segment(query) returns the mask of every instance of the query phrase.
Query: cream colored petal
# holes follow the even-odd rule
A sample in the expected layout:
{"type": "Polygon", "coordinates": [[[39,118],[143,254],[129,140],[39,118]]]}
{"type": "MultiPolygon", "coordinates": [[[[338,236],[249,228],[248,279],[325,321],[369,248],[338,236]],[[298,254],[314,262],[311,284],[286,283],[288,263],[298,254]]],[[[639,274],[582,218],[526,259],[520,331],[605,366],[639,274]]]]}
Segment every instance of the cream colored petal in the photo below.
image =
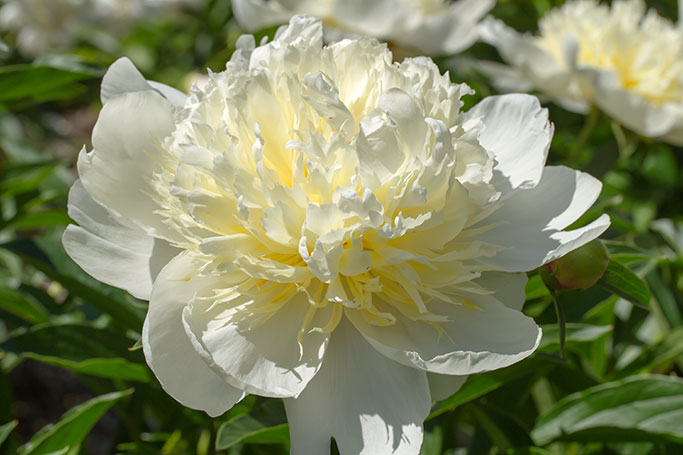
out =
{"type": "Polygon", "coordinates": [[[298,455],[325,455],[330,453],[330,438],[334,436],[341,453],[365,455],[396,454],[401,455],[418,455],[423,437],[422,424],[430,410],[430,399],[427,379],[424,372],[401,365],[381,355],[371,347],[348,321],[342,320],[332,337],[322,368],[298,398],[285,400],[291,436],[291,453],[298,455]]]}
{"type": "Polygon", "coordinates": [[[525,290],[528,279],[526,273],[520,272],[507,272],[487,271],[482,273],[474,282],[487,291],[492,291],[495,298],[509,308],[516,310],[521,311],[525,302],[525,290]]]}
{"type": "Polygon", "coordinates": [[[444,400],[457,392],[462,387],[469,376],[462,376],[450,375],[431,373],[427,373],[429,383],[431,399],[435,401],[444,400]]]}
{"type": "Polygon", "coordinates": [[[548,153],[554,129],[548,118],[548,111],[542,107],[536,97],[523,94],[504,95],[487,97],[467,112],[464,118],[469,119],[481,118],[485,126],[478,139],[485,148],[493,153],[497,162],[495,168],[505,180],[498,182],[497,187],[505,193],[509,193],[513,188],[530,188],[536,186],[540,180],[548,153]]]}
{"type": "Polygon", "coordinates": [[[609,225],[609,218],[605,215],[583,228],[566,232],[561,231],[581,216],[596,200],[602,187],[601,182],[587,174],[561,166],[545,168],[541,181],[536,187],[528,189],[518,189],[504,202],[501,208],[482,223],[496,226],[479,235],[478,239],[503,247],[495,256],[481,259],[483,263],[501,268],[509,272],[529,271],[562,255],[599,236],[609,225]]]}
{"type": "Polygon", "coordinates": [[[515,310],[508,308],[491,296],[467,295],[467,303],[462,305],[433,301],[428,304],[429,311],[448,318],[448,322],[439,322],[443,334],[429,323],[413,321],[397,314],[397,323],[391,326],[381,327],[368,324],[358,312],[349,309],[345,313],[370,344],[382,354],[400,363],[434,373],[456,375],[466,375],[505,367],[517,362],[530,355],[537,347],[541,337],[541,330],[532,319],[515,310]]]}
{"type": "Polygon", "coordinates": [[[100,281],[125,290],[137,298],[149,300],[154,280],[163,267],[180,252],[165,241],[150,236],[134,226],[127,225],[124,220],[119,219],[90,197],[78,180],[70,190],[68,208],[70,217],[78,222],[80,226],[72,225],[67,227],[62,240],[64,247],[69,256],[89,274],[100,281]]]}
{"type": "Polygon", "coordinates": [[[101,100],[104,105],[113,97],[126,93],[149,90],[155,90],[176,106],[182,107],[188,96],[173,88],[155,81],[147,81],[128,58],[122,57],[114,62],[108,69],[103,78],[101,86],[101,100]]]}
{"type": "Polygon", "coordinates": [[[155,237],[170,240],[176,238],[157,211],[161,208],[154,199],[156,192],[151,180],[155,173],[165,166],[174,166],[162,149],[163,140],[175,129],[172,104],[154,91],[149,90],[121,94],[111,99],[104,105],[94,129],[92,138],[94,149],[90,152],[81,151],[78,161],[78,171],[83,185],[89,194],[100,204],[155,237]]]}
{"type": "Polygon", "coordinates": [[[304,293],[298,293],[264,323],[252,327],[250,319],[240,321],[240,316],[251,311],[248,305],[267,308],[269,302],[260,300],[271,298],[269,294],[258,296],[234,295],[229,303],[214,302],[210,295],[200,295],[203,299],[196,299],[186,309],[184,315],[185,328],[206,361],[230,383],[251,393],[274,397],[290,397],[299,395],[319,370],[328,340],[329,334],[315,333],[303,333],[301,351],[299,344],[299,332],[310,305],[304,293]]]}
{"type": "Polygon", "coordinates": [[[245,395],[243,391],[230,385],[207,365],[196,351],[185,333],[182,320],[183,310],[197,292],[205,291],[203,286],[212,284],[188,279],[196,270],[196,264],[186,255],[180,255],[170,262],[161,272],[156,280],[142,334],[143,348],[146,360],[165,391],[185,406],[204,411],[212,417],[220,415],[229,409],[245,395]]]}

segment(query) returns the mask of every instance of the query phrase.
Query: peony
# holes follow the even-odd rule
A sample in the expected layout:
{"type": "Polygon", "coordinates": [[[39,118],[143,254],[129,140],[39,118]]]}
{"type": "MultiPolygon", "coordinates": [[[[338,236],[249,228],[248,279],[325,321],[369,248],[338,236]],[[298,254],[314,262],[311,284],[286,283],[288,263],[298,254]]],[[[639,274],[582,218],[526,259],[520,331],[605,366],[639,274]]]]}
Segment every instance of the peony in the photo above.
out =
{"type": "Polygon", "coordinates": [[[255,48],[253,36],[243,36],[225,71],[211,75],[208,84],[187,97],[163,85],[147,82],[126,58],[114,63],[102,81],[103,108],[92,135],[93,151],[81,151],[78,161],[79,180],[70,191],[69,212],[77,223],[64,232],[63,243],[70,256],[92,276],[150,302],[142,334],[145,358],[164,389],[183,404],[217,417],[247,394],[285,398],[294,454],[328,454],[333,435],[343,454],[418,454],[422,438],[422,425],[433,401],[452,394],[469,374],[505,367],[530,355],[538,345],[542,330],[521,312],[527,271],[559,257],[600,235],[610,224],[606,214],[581,229],[562,231],[591,206],[601,190],[600,182],[586,174],[561,167],[544,167],[553,129],[536,98],[526,95],[491,96],[467,112],[461,112],[461,97],[472,92],[465,84],[454,84],[426,57],[394,63],[386,46],[372,39],[346,40],[323,47],[321,21],[297,16],[269,43],[255,48]]]}
{"type": "Polygon", "coordinates": [[[58,48],[63,48],[72,45],[80,31],[86,26],[103,27],[115,31],[129,25],[133,21],[164,8],[177,6],[181,3],[197,3],[197,0],[0,0],[0,30],[17,33],[17,47],[25,56],[36,56],[58,48]]]}
{"type": "Polygon", "coordinates": [[[306,14],[322,18],[331,41],[346,35],[365,35],[388,41],[409,51],[413,50],[426,55],[449,55],[465,50],[478,39],[477,23],[493,6],[496,0],[459,0],[450,4],[448,0],[329,0],[325,1],[307,0],[232,0],[233,12],[239,23],[249,31],[256,31],[265,27],[283,23],[296,14],[306,14]]]}
{"type": "Polygon", "coordinates": [[[480,67],[492,77],[497,86],[504,91],[537,89],[568,109],[584,113],[592,103],[627,127],[644,136],[659,138],[677,145],[683,144],[683,28],[657,15],[653,10],[646,13],[645,4],[640,0],[616,0],[611,7],[592,0],[575,0],[551,11],[540,21],[538,36],[521,35],[496,19],[487,19],[482,25],[482,39],[497,47],[508,67],[489,62],[480,67]]]}

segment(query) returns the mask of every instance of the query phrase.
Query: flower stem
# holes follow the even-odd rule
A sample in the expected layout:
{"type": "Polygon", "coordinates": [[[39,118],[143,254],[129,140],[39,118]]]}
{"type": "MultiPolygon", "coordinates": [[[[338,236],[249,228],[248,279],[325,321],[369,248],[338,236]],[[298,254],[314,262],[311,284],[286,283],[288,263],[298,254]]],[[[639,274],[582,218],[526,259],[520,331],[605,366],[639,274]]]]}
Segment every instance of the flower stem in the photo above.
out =
{"type": "Polygon", "coordinates": [[[564,347],[566,335],[566,321],[564,312],[557,298],[556,291],[549,289],[554,305],[558,320],[559,332],[560,357],[563,361],[565,359],[564,352],[564,347]]]}
{"type": "Polygon", "coordinates": [[[591,105],[589,113],[586,116],[584,123],[578,135],[577,141],[570,154],[569,159],[569,163],[575,166],[580,156],[581,151],[589,140],[593,131],[598,123],[602,113],[595,107],[591,105]]]}
{"type": "Polygon", "coordinates": [[[208,455],[215,455],[216,453],[216,448],[217,440],[216,442],[217,434],[218,423],[216,419],[211,419],[210,432],[210,443],[208,451],[208,455]]]}
{"type": "Polygon", "coordinates": [[[640,137],[632,134],[630,139],[628,132],[624,130],[622,126],[617,121],[612,121],[611,124],[612,131],[618,146],[619,154],[620,158],[626,158],[632,155],[636,149],[640,141],[640,137]]]}

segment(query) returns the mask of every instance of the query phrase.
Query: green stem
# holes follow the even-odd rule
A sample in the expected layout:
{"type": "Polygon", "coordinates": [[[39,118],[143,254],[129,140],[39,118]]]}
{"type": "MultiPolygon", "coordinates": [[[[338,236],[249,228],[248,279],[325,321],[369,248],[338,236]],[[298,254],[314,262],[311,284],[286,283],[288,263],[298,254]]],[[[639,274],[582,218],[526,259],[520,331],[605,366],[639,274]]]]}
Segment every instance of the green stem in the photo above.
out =
{"type": "Polygon", "coordinates": [[[611,121],[611,128],[618,146],[619,154],[620,158],[626,158],[632,155],[636,149],[640,141],[640,137],[631,133],[630,135],[617,121],[611,121]]]}
{"type": "Polygon", "coordinates": [[[566,324],[565,315],[563,310],[557,298],[556,291],[549,289],[554,305],[558,320],[559,330],[560,357],[560,358],[565,360],[564,351],[564,347],[566,335],[566,324]]]}
{"type": "Polygon", "coordinates": [[[590,110],[585,119],[582,127],[579,133],[577,141],[569,156],[569,163],[572,165],[576,165],[580,155],[581,151],[589,140],[593,131],[598,123],[602,113],[595,107],[591,105],[590,110]]]}
{"type": "Polygon", "coordinates": [[[216,453],[216,446],[217,440],[216,442],[218,423],[215,419],[211,419],[210,436],[210,444],[208,452],[208,455],[215,455],[216,453]]]}

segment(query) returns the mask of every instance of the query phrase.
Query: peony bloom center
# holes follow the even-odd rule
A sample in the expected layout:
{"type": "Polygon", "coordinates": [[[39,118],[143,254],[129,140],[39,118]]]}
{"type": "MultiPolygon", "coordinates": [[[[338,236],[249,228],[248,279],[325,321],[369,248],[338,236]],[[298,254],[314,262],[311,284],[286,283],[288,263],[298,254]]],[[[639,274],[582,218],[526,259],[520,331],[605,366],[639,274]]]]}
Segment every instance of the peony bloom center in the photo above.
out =
{"type": "MultiPolygon", "coordinates": [[[[490,268],[477,261],[495,254],[496,246],[469,238],[488,227],[482,220],[495,210],[499,192],[482,178],[491,177],[494,160],[476,140],[481,125],[476,121],[460,122],[460,96],[470,92],[466,85],[454,85],[426,58],[394,64],[385,46],[369,41],[345,41],[323,48],[315,59],[273,42],[274,52],[288,52],[279,66],[253,56],[250,70],[213,74],[207,88],[199,92],[165,145],[167,162],[154,178],[163,217],[178,235],[174,245],[194,252],[199,263],[198,273],[220,275],[224,282],[218,296],[209,296],[213,307],[230,308],[247,327],[259,326],[291,302],[306,304],[298,336],[313,332],[331,333],[340,321],[344,310],[376,327],[396,324],[397,314],[437,327],[445,319],[429,302],[477,308],[458,292],[483,292],[471,281],[490,268]]],[[[241,52],[250,53],[254,42],[243,41],[241,52]]]]}

